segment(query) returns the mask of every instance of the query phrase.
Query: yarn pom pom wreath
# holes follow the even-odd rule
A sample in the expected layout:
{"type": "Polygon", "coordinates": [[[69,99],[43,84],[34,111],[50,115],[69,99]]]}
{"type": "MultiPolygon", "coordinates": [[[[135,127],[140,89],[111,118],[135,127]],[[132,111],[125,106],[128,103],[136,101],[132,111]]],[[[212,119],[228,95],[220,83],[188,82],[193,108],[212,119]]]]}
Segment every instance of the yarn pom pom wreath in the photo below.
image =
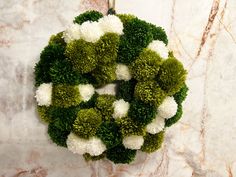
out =
{"type": "Polygon", "coordinates": [[[187,95],[188,88],[185,84],[187,73],[182,64],[167,47],[168,41],[165,31],[161,28],[140,19],[132,15],[121,14],[105,16],[97,11],[88,11],[74,18],[73,24],[63,31],[51,36],[47,46],[41,52],[39,61],[35,67],[35,80],[37,108],[39,116],[43,122],[48,123],[48,133],[52,141],[58,145],[67,148],[73,153],[83,155],[86,160],[98,160],[106,158],[116,163],[129,163],[134,160],[137,151],[152,153],[160,148],[164,139],[165,129],[178,121],[183,114],[182,104],[187,95]]]}

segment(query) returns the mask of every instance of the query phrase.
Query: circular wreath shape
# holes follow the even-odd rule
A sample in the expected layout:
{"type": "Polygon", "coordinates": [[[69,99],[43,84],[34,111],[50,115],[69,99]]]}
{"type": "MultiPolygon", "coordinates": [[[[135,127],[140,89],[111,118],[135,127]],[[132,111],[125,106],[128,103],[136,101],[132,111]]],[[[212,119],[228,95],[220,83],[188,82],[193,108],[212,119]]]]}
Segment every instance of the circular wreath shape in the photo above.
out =
{"type": "Polygon", "coordinates": [[[138,150],[149,153],[159,150],[164,139],[165,128],[177,122],[182,117],[182,103],[187,95],[188,88],[185,83],[187,73],[183,66],[167,48],[168,41],[165,31],[160,27],[139,19],[132,15],[123,14],[103,16],[99,11],[88,11],[74,18],[74,23],[64,31],[51,36],[48,44],[41,53],[39,62],[35,65],[35,79],[37,108],[40,118],[48,124],[48,133],[52,141],[60,146],[66,147],[74,153],[83,155],[86,160],[97,160],[106,158],[116,163],[129,163],[133,161],[138,150]]]}

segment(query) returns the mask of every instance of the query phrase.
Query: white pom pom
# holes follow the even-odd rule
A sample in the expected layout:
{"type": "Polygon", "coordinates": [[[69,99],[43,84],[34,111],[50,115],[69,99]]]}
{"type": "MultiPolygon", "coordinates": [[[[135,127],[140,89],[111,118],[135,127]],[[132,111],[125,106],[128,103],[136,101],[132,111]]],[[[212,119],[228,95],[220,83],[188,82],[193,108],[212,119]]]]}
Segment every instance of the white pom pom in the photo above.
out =
{"type": "Polygon", "coordinates": [[[113,118],[121,118],[126,116],[128,112],[130,106],[128,102],[126,102],[122,99],[115,101],[113,104],[114,109],[113,118]]]}
{"type": "Polygon", "coordinates": [[[88,101],[93,95],[95,91],[94,87],[92,86],[94,85],[88,84],[81,84],[77,87],[79,87],[79,91],[83,101],[88,101]]]}
{"type": "Polygon", "coordinates": [[[87,152],[87,144],[88,140],[80,138],[76,135],[74,133],[70,133],[68,136],[66,143],[67,143],[67,147],[71,152],[82,155],[83,154],[87,152]]]}
{"type": "Polygon", "coordinates": [[[166,119],[168,119],[172,117],[176,114],[178,107],[177,103],[175,102],[174,97],[166,97],[164,101],[162,103],[158,108],[158,116],[160,116],[166,119]]]}
{"type": "Polygon", "coordinates": [[[109,16],[104,16],[104,17],[99,19],[99,24],[104,32],[105,33],[109,32],[114,33],[116,33],[120,35],[123,34],[123,24],[119,18],[117,16],[113,15],[107,15],[109,16]]]}
{"type": "Polygon", "coordinates": [[[80,28],[81,38],[88,42],[92,42],[94,43],[99,40],[102,35],[104,34],[101,28],[98,23],[99,22],[93,22],[87,21],[83,23],[80,28]]]}
{"type": "Polygon", "coordinates": [[[116,67],[116,76],[117,80],[123,80],[127,81],[131,79],[131,74],[130,74],[128,66],[127,66],[123,64],[118,64],[116,67]]]}
{"type": "Polygon", "coordinates": [[[167,59],[168,57],[168,49],[165,44],[161,41],[157,40],[152,41],[148,46],[148,49],[155,51],[156,53],[160,55],[163,59],[167,59]]]}
{"type": "Polygon", "coordinates": [[[80,154],[81,155],[87,153],[88,153],[93,156],[97,156],[103,153],[106,149],[106,147],[100,139],[96,137],[93,137],[87,140],[79,137],[73,133],[71,133],[68,135],[67,142],[67,146],[70,151],[74,153],[80,154]]]}
{"type": "Polygon", "coordinates": [[[92,137],[91,139],[90,137],[87,147],[87,153],[88,153],[93,156],[97,156],[101,154],[106,150],[106,146],[104,144],[101,140],[102,139],[100,139],[96,137],[92,137]]]}
{"type": "Polygon", "coordinates": [[[96,89],[96,92],[100,95],[106,94],[111,95],[116,95],[116,84],[108,84],[100,88],[96,89]]]}
{"type": "Polygon", "coordinates": [[[128,136],[123,139],[123,144],[126,148],[131,149],[140,149],[144,142],[144,140],[143,136],[131,135],[132,136],[128,136]]]}
{"type": "Polygon", "coordinates": [[[74,40],[76,40],[80,39],[81,34],[80,33],[80,25],[76,24],[72,24],[70,27],[63,32],[63,37],[66,43],[68,43],[74,40]]]}
{"type": "Polygon", "coordinates": [[[52,83],[44,83],[42,84],[37,88],[35,98],[36,98],[36,102],[37,101],[39,106],[49,106],[51,104],[52,90],[52,83]]]}
{"type": "Polygon", "coordinates": [[[155,119],[150,123],[147,125],[146,130],[147,132],[151,134],[155,134],[158,133],[164,129],[165,125],[165,119],[157,115],[155,119]]]}

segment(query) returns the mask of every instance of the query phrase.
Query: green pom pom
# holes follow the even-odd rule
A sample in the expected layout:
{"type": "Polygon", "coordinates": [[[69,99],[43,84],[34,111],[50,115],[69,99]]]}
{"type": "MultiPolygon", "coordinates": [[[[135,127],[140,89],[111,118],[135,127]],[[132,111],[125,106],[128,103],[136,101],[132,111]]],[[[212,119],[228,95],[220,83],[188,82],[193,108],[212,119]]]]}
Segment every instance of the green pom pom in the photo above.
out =
{"type": "Polygon", "coordinates": [[[90,154],[86,153],[84,154],[83,155],[84,159],[87,161],[95,161],[100,160],[104,158],[105,158],[106,154],[104,153],[100,154],[102,155],[96,156],[91,156],[90,154]]]}
{"type": "Polygon", "coordinates": [[[103,122],[98,129],[96,135],[101,139],[108,149],[112,148],[118,145],[119,144],[121,144],[122,140],[121,135],[119,131],[119,126],[114,122],[103,122]]]}
{"type": "Polygon", "coordinates": [[[112,115],[114,111],[113,104],[113,102],[117,99],[114,96],[110,95],[100,95],[97,99],[96,107],[99,109],[102,115],[104,120],[110,120],[112,119],[112,115]]]}
{"type": "Polygon", "coordinates": [[[168,42],[168,39],[166,34],[163,28],[159,27],[157,27],[154,25],[149,23],[149,25],[150,25],[153,36],[154,41],[155,40],[158,40],[163,41],[167,46],[168,42]]]}
{"type": "Polygon", "coordinates": [[[107,33],[101,37],[97,42],[95,47],[96,51],[97,55],[96,53],[98,59],[97,59],[99,64],[102,65],[113,62],[115,62],[117,57],[117,53],[119,45],[119,39],[120,39],[119,35],[118,35],[114,33],[107,33]]]}
{"type": "Polygon", "coordinates": [[[59,44],[64,47],[65,45],[66,47],[66,44],[63,38],[63,32],[61,32],[55,35],[53,35],[50,37],[49,44],[49,45],[58,44],[59,44]]]}
{"type": "Polygon", "coordinates": [[[122,137],[125,137],[131,135],[136,135],[141,136],[145,135],[145,128],[144,124],[139,123],[135,121],[128,117],[124,117],[126,118],[116,119],[116,121],[120,128],[120,131],[122,135],[122,137]]]}
{"type": "Polygon", "coordinates": [[[135,88],[135,90],[134,94],[137,99],[139,99],[145,103],[154,105],[154,106],[158,107],[162,102],[166,96],[165,92],[163,91],[155,81],[149,81],[145,82],[138,82],[135,88]]]}
{"type": "Polygon", "coordinates": [[[115,74],[116,69],[116,65],[114,64],[111,64],[107,65],[102,65],[98,67],[92,72],[92,76],[95,78],[96,82],[95,86],[97,87],[102,86],[106,84],[108,84],[116,80],[116,72],[115,74]]]}
{"type": "Polygon", "coordinates": [[[156,75],[158,74],[159,68],[162,62],[162,60],[160,56],[153,51],[149,50],[145,50],[141,52],[139,57],[132,63],[131,68],[132,75],[135,79],[139,81],[143,81],[155,79],[156,75]]]}
{"type": "Polygon", "coordinates": [[[74,121],[73,128],[73,132],[75,133],[82,138],[88,139],[90,137],[95,136],[96,132],[98,128],[102,122],[102,117],[99,111],[96,110],[92,108],[88,109],[85,109],[81,110],[78,112],[76,120],[74,121]]]}
{"type": "Polygon", "coordinates": [[[61,85],[55,85],[53,86],[52,97],[52,104],[55,106],[62,107],[66,108],[72,106],[76,106],[80,104],[81,100],[81,98],[78,87],[77,86],[61,85]]]}
{"type": "Polygon", "coordinates": [[[188,88],[186,84],[184,84],[184,85],[180,90],[180,91],[175,94],[174,97],[175,101],[179,104],[183,104],[182,103],[185,99],[187,97],[187,93],[189,89],[188,88]]]}
{"type": "Polygon", "coordinates": [[[133,15],[127,14],[117,14],[117,15],[120,19],[124,25],[125,25],[132,20],[136,18],[138,18],[133,15]]]}
{"type": "Polygon", "coordinates": [[[107,152],[107,159],[108,159],[112,161],[116,164],[120,163],[124,164],[128,164],[134,160],[136,155],[136,150],[127,149],[122,145],[118,146],[117,146],[111,149],[108,149],[107,152]]]}
{"type": "Polygon", "coordinates": [[[65,48],[58,44],[51,44],[44,48],[44,49],[41,53],[40,57],[40,61],[36,64],[34,69],[35,79],[35,86],[38,86],[43,83],[47,83],[51,82],[49,71],[53,63],[57,60],[61,61],[61,60],[65,59],[64,53],[65,49],[65,48]]]}
{"type": "Polygon", "coordinates": [[[68,136],[70,132],[68,131],[63,131],[55,126],[53,123],[50,123],[48,126],[48,133],[50,137],[53,142],[60,146],[67,147],[66,140],[67,140],[67,136],[68,136]]]}
{"type": "Polygon", "coordinates": [[[176,114],[172,117],[168,119],[165,119],[165,127],[169,127],[176,123],[178,121],[179,121],[182,116],[183,113],[182,106],[181,104],[178,104],[178,108],[176,114]]]}
{"type": "Polygon", "coordinates": [[[128,22],[124,24],[124,34],[121,38],[118,54],[118,62],[126,64],[129,64],[133,62],[142,50],[142,49],[147,47],[149,43],[153,40],[152,32],[150,27],[148,23],[137,18],[133,18],[133,19],[126,21],[128,22]]]}
{"type": "Polygon", "coordinates": [[[97,11],[91,10],[93,11],[88,11],[84,13],[79,15],[80,16],[75,17],[74,22],[75,23],[80,24],[80,26],[83,22],[88,21],[99,21],[97,20],[103,17],[103,14],[97,11]]]}
{"type": "Polygon", "coordinates": [[[155,117],[156,113],[156,109],[155,106],[148,104],[145,103],[139,100],[133,100],[130,105],[130,110],[129,108],[128,116],[130,117],[134,120],[138,122],[146,125],[152,121],[155,117]]]}
{"type": "Polygon", "coordinates": [[[133,95],[134,91],[137,81],[134,79],[132,79],[128,81],[119,81],[118,84],[117,91],[116,95],[118,99],[123,99],[127,102],[129,102],[133,99],[133,95]]]}
{"type": "Polygon", "coordinates": [[[72,126],[77,116],[79,109],[78,107],[62,108],[58,107],[53,107],[50,113],[53,120],[54,126],[63,131],[70,131],[72,130],[72,126]]]}
{"type": "Polygon", "coordinates": [[[170,58],[166,60],[165,60],[161,66],[159,71],[158,78],[157,78],[161,88],[169,95],[172,95],[179,91],[183,86],[185,82],[186,78],[187,72],[184,68],[181,62],[174,58],[170,58]]]}
{"type": "Polygon", "coordinates": [[[147,134],[144,138],[144,143],[142,147],[141,148],[142,151],[149,153],[153,152],[157,150],[161,147],[162,143],[164,140],[164,131],[162,131],[156,134],[147,134]]]}
{"type": "Polygon", "coordinates": [[[84,84],[88,83],[88,80],[82,74],[78,74],[80,73],[74,71],[72,66],[70,62],[65,60],[63,61],[55,61],[50,69],[49,73],[53,84],[67,84],[71,85],[84,84]]]}
{"type": "Polygon", "coordinates": [[[50,113],[51,107],[41,106],[37,106],[37,111],[40,118],[43,122],[48,123],[52,122],[52,117],[51,119],[50,113]]]}
{"type": "Polygon", "coordinates": [[[75,40],[67,44],[65,54],[68,58],[68,59],[72,64],[75,71],[82,73],[86,73],[90,72],[95,69],[95,68],[97,64],[97,59],[94,44],[89,42],[83,41],[85,40],[79,39],[81,40],[75,40]]]}

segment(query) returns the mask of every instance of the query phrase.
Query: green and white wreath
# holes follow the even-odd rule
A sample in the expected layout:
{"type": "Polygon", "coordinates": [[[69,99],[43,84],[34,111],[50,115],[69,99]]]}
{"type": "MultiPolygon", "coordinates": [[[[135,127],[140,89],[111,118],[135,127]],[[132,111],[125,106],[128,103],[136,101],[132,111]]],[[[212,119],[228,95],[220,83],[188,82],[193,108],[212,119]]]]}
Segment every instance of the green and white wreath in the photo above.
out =
{"type": "Polygon", "coordinates": [[[97,160],[106,158],[116,163],[129,163],[134,160],[137,150],[150,153],[159,149],[163,141],[165,129],[178,121],[182,115],[182,104],[187,94],[188,89],[185,83],[187,73],[181,62],[177,60],[167,48],[168,39],[165,32],[162,28],[146,22],[132,15],[123,14],[103,16],[99,11],[88,11],[74,18],[74,24],[64,31],[51,36],[48,44],[41,53],[40,60],[35,67],[35,79],[37,108],[40,118],[48,124],[48,133],[53,142],[60,146],[66,147],[74,153],[83,155],[86,160],[97,160]]]}

